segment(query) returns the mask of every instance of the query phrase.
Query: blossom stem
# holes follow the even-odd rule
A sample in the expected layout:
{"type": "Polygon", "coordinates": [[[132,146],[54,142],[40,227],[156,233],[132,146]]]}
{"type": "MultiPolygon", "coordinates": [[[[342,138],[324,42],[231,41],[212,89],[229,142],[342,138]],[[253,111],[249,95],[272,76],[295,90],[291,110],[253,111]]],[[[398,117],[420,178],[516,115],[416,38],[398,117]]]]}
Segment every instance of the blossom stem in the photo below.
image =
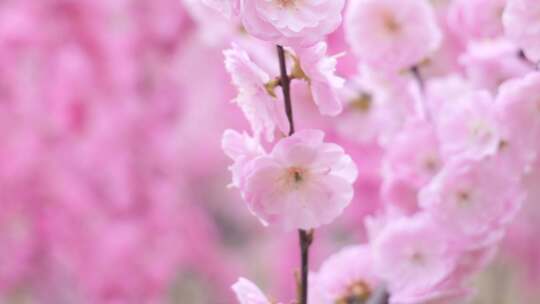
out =
{"type": "Polygon", "coordinates": [[[388,304],[389,302],[389,295],[385,287],[379,287],[369,299],[367,302],[367,304],[388,304]]]}
{"type": "Polygon", "coordinates": [[[295,133],[295,129],[292,109],[292,105],[290,91],[290,86],[291,80],[287,72],[285,53],[283,46],[278,45],[277,47],[279,60],[281,78],[280,79],[280,83],[283,93],[286,113],[289,123],[289,136],[295,133]]]}
{"type": "Polygon", "coordinates": [[[299,230],[299,235],[301,254],[301,286],[299,304],[307,304],[308,296],[308,280],[309,258],[309,248],[313,240],[313,230],[308,231],[304,230],[299,230]]]}
{"type": "MultiPolygon", "coordinates": [[[[309,259],[309,249],[313,239],[313,230],[308,231],[300,229],[299,232],[299,238],[301,253],[301,276],[299,292],[299,298],[298,300],[299,304],[307,304],[308,296],[308,281],[309,259]]],[[[277,48],[280,70],[280,85],[283,91],[285,108],[289,124],[289,136],[293,135],[295,131],[291,98],[290,89],[291,78],[288,75],[284,48],[278,44],[277,48]]]]}
{"type": "Polygon", "coordinates": [[[421,91],[423,92],[425,88],[425,83],[423,77],[421,73],[418,65],[416,65],[411,68],[411,72],[416,80],[421,91]]]}

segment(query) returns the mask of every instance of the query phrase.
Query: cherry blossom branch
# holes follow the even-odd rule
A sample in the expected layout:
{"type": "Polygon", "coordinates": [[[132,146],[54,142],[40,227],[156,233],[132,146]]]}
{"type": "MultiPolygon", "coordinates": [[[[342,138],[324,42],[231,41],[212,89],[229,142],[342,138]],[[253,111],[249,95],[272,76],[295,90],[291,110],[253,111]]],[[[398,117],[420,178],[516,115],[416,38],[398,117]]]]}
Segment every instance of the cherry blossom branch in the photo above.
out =
{"type": "Polygon", "coordinates": [[[309,248],[313,240],[313,230],[307,231],[303,230],[299,230],[299,235],[301,254],[301,283],[299,304],[306,304],[308,296],[308,281],[309,259],[309,248]]]}
{"type": "Polygon", "coordinates": [[[523,61],[530,65],[533,68],[537,70],[539,69],[540,65],[540,63],[536,63],[532,61],[528,58],[523,50],[519,50],[518,53],[518,57],[523,61]]]}
{"type": "MultiPolygon", "coordinates": [[[[299,298],[298,300],[299,304],[307,304],[309,283],[308,281],[309,259],[309,249],[313,239],[313,230],[307,231],[299,229],[299,238],[301,254],[301,274],[299,290],[299,298]]],[[[282,46],[278,45],[277,47],[280,69],[280,85],[283,91],[286,114],[289,122],[289,136],[293,135],[295,131],[290,90],[290,85],[291,79],[288,74],[286,64],[285,51],[282,46]]]]}
{"type": "Polygon", "coordinates": [[[388,304],[389,302],[389,295],[385,287],[381,287],[377,289],[376,289],[372,296],[369,299],[366,304],[388,304]]]}
{"type": "Polygon", "coordinates": [[[290,91],[290,86],[291,80],[287,72],[285,53],[284,48],[280,45],[277,46],[280,69],[280,83],[283,93],[284,97],[284,101],[286,113],[289,123],[290,130],[289,131],[289,136],[294,134],[295,130],[293,115],[292,109],[292,105],[290,91]]]}
{"type": "Polygon", "coordinates": [[[423,77],[421,73],[418,65],[414,65],[410,70],[413,75],[413,76],[418,84],[419,87],[421,92],[423,92],[425,88],[425,83],[423,77]]]}

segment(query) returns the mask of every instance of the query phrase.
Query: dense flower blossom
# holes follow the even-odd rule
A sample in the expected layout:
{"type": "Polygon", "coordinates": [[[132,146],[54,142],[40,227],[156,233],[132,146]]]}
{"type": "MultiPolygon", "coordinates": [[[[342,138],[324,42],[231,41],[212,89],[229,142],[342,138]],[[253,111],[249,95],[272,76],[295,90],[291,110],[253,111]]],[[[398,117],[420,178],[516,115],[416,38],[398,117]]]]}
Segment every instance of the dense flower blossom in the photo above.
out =
{"type": "Polygon", "coordinates": [[[499,36],[503,33],[502,16],[507,0],[456,0],[451,2],[448,15],[451,22],[449,23],[454,33],[460,37],[465,41],[477,39],[482,39],[495,38],[499,36]]]}
{"type": "Polygon", "coordinates": [[[416,106],[419,96],[417,87],[411,77],[380,72],[363,65],[360,69],[360,73],[349,79],[341,93],[344,101],[344,111],[337,123],[338,130],[342,136],[361,143],[378,142],[385,144],[402,128],[408,116],[416,113],[416,106]]]}
{"type": "Polygon", "coordinates": [[[318,107],[321,114],[335,116],[341,113],[342,109],[342,104],[338,96],[337,90],[343,87],[345,80],[335,75],[337,60],[335,57],[330,57],[326,56],[327,46],[326,42],[321,42],[310,48],[296,48],[295,50],[298,57],[299,65],[297,70],[293,70],[293,76],[302,78],[308,81],[313,97],[314,101],[318,107]],[[300,75],[294,75],[295,72],[300,75]]]}
{"type": "Polygon", "coordinates": [[[334,31],[340,24],[342,20],[341,14],[345,4],[345,0],[253,0],[251,1],[242,1],[240,7],[240,17],[247,32],[260,39],[283,45],[292,46],[308,46],[322,40],[324,36],[334,31]]]}
{"type": "Polygon", "coordinates": [[[434,114],[437,118],[436,123],[436,131],[441,143],[441,151],[446,158],[457,154],[467,155],[470,157],[480,158],[484,156],[494,154],[498,149],[500,141],[500,126],[497,122],[493,97],[486,91],[474,91],[454,100],[445,103],[439,106],[434,114]]]}
{"type": "Polygon", "coordinates": [[[515,42],[525,53],[530,60],[536,62],[540,61],[540,45],[539,41],[540,33],[540,4],[538,1],[530,0],[508,0],[508,3],[504,11],[503,18],[504,25],[507,36],[515,42]]]}
{"type": "Polygon", "coordinates": [[[381,195],[387,204],[408,213],[415,213],[418,209],[417,193],[424,186],[442,169],[444,162],[440,149],[440,144],[435,132],[433,125],[424,120],[411,120],[406,123],[401,132],[397,134],[393,140],[389,142],[386,154],[384,160],[383,174],[384,178],[381,195]]]}
{"type": "Polygon", "coordinates": [[[452,161],[441,172],[420,194],[420,205],[426,209],[453,237],[458,238],[460,243],[466,248],[492,242],[500,237],[499,227],[515,215],[521,204],[522,198],[517,186],[520,176],[510,175],[500,168],[498,163],[499,159],[495,157],[488,160],[473,160],[461,159],[452,161]]]}
{"type": "Polygon", "coordinates": [[[521,167],[530,165],[537,155],[540,142],[540,120],[538,114],[540,110],[540,102],[535,94],[530,94],[540,88],[540,73],[534,72],[524,77],[511,80],[502,85],[496,101],[497,115],[499,119],[504,126],[504,131],[502,141],[503,153],[508,153],[513,166],[520,163],[521,167]]]}
{"type": "Polygon", "coordinates": [[[345,27],[347,35],[347,40],[360,61],[373,67],[393,71],[411,68],[425,59],[438,48],[441,42],[441,33],[437,25],[433,10],[428,1],[420,0],[410,0],[400,1],[398,6],[393,0],[361,0],[359,1],[351,1],[350,6],[347,11],[345,27]]]}
{"type": "Polygon", "coordinates": [[[360,245],[345,248],[326,259],[317,273],[312,274],[312,278],[315,283],[313,287],[311,302],[317,304],[350,303],[362,302],[367,300],[379,286],[380,282],[373,269],[373,262],[371,250],[368,245],[360,245]]]}
{"type": "Polygon", "coordinates": [[[288,130],[287,119],[281,102],[269,92],[266,86],[271,80],[269,75],[252,61],[246,51],[242,50],[236,46],[223,52],[225,56],[225,66],[232,77],[234,85],[239,89],[239,94],[235,100],[250,123],[254,133],[257,137],[262,133],[268,141],[272,141],[277,127],[279,127],[285,134],[288,130]]]}
{"type": "Polygon", "coordinates": [[[250,208],[264,223],[276,224],[287,229],[301,228],[306,229],[315,228],[329,223],[336,218],[351,201],[353,196],[353,183],[356,179],[357,169],[350,157],[337,145],[323,142],[324,132],[316,130],[303,130],[290,137],[281,139],[269,154],[256,158],[253,162],[251,172],[247,178],[245,188],[241,189],[250,208]]]}
{"type": "Polygon", "coordinates": [[[449,245],[444,239],[444,233],[430,218],[424,215],[419,215],[412,218],[403,218],[399,220],[390,222],[378,233],[373,241],[373,252],[375,272],[381,276],[387,284],[392,296],[391,303],[418,303],[421,298],[425,301],[439,297],[436,287],[451,275],[456,266],[456,256],[452,251],[449,245]]]}
{"type": "Polygon", "coordinates": [[[494,40],[475,42],[471,42],[466,53],[460,57],[460,62],[464,67],[470,82],[476,89],[484,89],[496,93],[500,85],[511,78],[517,77],[521,77],[534,70],[530,64],[518,56],[519,50],[514,44],[505,39],[494,40]]]}

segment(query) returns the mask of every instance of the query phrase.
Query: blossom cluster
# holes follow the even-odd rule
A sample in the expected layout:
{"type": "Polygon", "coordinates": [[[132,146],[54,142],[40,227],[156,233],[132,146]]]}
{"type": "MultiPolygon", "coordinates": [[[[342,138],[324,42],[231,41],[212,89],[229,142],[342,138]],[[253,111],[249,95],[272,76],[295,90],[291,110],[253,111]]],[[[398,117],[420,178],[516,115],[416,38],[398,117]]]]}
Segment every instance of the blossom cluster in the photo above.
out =
{"type": "Polygon", "coordinates": [[[0,303],[75,303],[118,304],[196,303],[289,304],[297,292],[298,242],[292,229],[317,229],[310,253],[308,304],[364,303],[386,293],[395,304],[478,303],[530,304],[540,302],[540,186],[540,71],[540,1],[534,0],[2,0],[0,8],[0,303]],[[275,45],[282,46],[290,90],[288,94],[275,45]],[[284,106],[291,97],[292,116],[284,106]]]}
{"type": "MultiPolygon", "coordinates": [[[[540,35],[538,31],[538,5],[532,1],[461,1],[434,4],[421,0],[368,0],[350,1],[341,18],[343,1],[260,1],[231,2],[228,9],[250,35],[268,43],[286,45],[292,69],[288,72],[293,80],[307,81],[307,88],[292,88],[310,92],[309,98],[321,114],[337,115],[335,132],[362,145],[377,145],[380,149],[381,207],[366,219],[367,243],[346,248],[329,258],[311,278],[310,303],[362,303],[370,298],[377,288],[384,286],[390,296],[389,303],[406,304],[461,301],[471,295],[471,278],[491,261],[510,224],[520,211],[527,196],[526,177],[533,169],[539,148],[540,117],[539,112],[540,73],[535,71],[540,35]],[[353,54],[345,60],[359,68],[344,69],[345,80],[335,75],[338,57],[326,57],[327,43],[322,38],[336,29],[343,17],[341,45],[353,54]]],[[[358,174],[355,165],[338,145],[323,143],[323,132],[309,129],[281,138],[290,132],[282,105],[285,97],[274,91],[284,80],[263,68],[271,54],[259,55],[259,64],[246,51],[235,45],[225,52],[227,69],[239,91],[236,101],[251,124],[253,136],[229,130],[224,134],[223,149],[232,160],[233,185],[239,189],[251,212],[265,224],[275,224],[287,228],[311,229],[334,221],[352,199],[354,182],[358,174]],[[264,133],[268,142],[273,143],[277,131],[280,138],[268,154],[259,136],[264,133]]],[[[271,303],[259,289],[246,279],[240,279],[233,287],[241,304],[271,303]]]]}

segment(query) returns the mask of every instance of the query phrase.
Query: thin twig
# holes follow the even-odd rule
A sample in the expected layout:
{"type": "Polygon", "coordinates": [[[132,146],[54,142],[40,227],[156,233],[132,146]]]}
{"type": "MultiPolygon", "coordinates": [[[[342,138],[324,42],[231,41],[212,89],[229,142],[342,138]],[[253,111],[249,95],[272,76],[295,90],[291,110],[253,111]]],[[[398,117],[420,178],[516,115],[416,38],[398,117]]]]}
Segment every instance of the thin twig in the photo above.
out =
{"type": "Polygon", "coordinates": [[[369,299],[366,304],[388,304],[389,302],[389,295],[385,287],[382,286],[375,290],[375,291],[371,297],[369,299]]]}
{"type": "MultiPolygon", "coordinates": [[[[308,292],[309,284],[308,280],[309,262],[309,249],[313,239],[313,230],[309,231],[299,230],[299,240],[301,252],[301,265],[299,293],[299,298],[298,300],[299,304],[307,304],[308,298],[308,292]]],[[[285,51],[282,46],[278,45],[277,47],[280,69],[280,85],[283,92],[285,109],[289,124],[289,136],[294,135],[295,130],[290,89],[290,84],[291,80],[288,74],[286,64],[285,51]]]]}
{"type": "Polygon", "coordinates": [[[301,291],[300,295],[299,304],[306,304],[308,300],[308,289],[309,284],[308,280],[309,260],[309,248],[313,240],[313,230],[309,231],[299,230],[299,235],[301,254],[301,291]]]}
{"type": "Polygon", "coordinates": [[[423,92],[425,88],[425,83],[423,77],[417,64],[410,69],[412,74],[417,82],[421,92],[423,92]]]}
{"type": "Polygon", "coordinates": [[[283,47],[278,45],[277,47],[279,60],[281,78],[280,76],[280,84],[283,91],[285,108],[287,117],[289,122],[289,136],[294,134],[295,130],[293,115],[292,109],[292,105],[290,91],[290,84],[291,80],[287,72],[287,68],[286,64],[285,53],[283,47]]]}

